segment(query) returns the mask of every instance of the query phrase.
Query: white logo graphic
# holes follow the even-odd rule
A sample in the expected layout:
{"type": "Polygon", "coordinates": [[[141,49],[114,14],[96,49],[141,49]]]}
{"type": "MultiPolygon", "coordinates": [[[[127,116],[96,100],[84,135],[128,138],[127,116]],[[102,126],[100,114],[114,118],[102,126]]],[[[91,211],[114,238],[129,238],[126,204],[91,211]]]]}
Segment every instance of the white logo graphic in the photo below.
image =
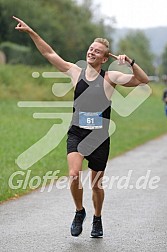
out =
{"type": "MultiPolygon", "coordinates": [[[[27,169],[37,162],[58,146],[63,138],[66,134],[69,127],[72,116],[72,113],[64,113],[62,110],[62,113],[34,113],[33,116],[34,119],[58,119],[59,123],[53,125],[46,135],[44,136],[30,147],[18,156],[16,160],[17,165],[22,169],[25,170],[27,169]]],[[[134,111],[150,96],[151,92],[151,88],[147,85],[142,85],[136,87],[125,97],[120,94],[116,89],[112,95],[112,107],[120,116],[127,117],[134,111]]],[[[73,87],[70,78],[66,74],[59,72],[43,72],[42,76],[45,78],[65,79],[70,81],[63,83],[65,82],[54,83],[52,87],[52,92],[58,97],[62,97],[68,93],[73,87]]],[[[18,107],[25,108],[32,107],[36,108],[39,107],[44,107],[69,108],[73,107],[73,101],[52,101],[48,102],[40,101],[18,101],[18,107]]],[[[96,149],[107,138],[106,135],[102,135],[97,143],[90,150],[89,147],[83,155],[88,155],[96,149]]],[[[96,139],[99,137],[96,130],[94,131],[86,137],[79,145],[78,148],[82,148],[83,144],[87,142],[92,138],[96,139]]],[[[108,120],[110,125],[109,130],[109,137],[115,132],[116,128],[115,124],[112,120],[104,119],[103,117],[104,121],[108,120]]],[[[37,71],[32,74],[32,78],[38,78],[40,75],[37,71]]],[[[80,61],[76,64],[80,66],[85,66],[86,62],[84,61],[80,61]]],[[[82,99],[84,92],[76,100],[82,99]]],[[[89,92],[89,86],[86,91],[89,92]]],[[[111,63],[110,68],[111,70],[112,65],[111,63]]],[[[106,106],[102,109],[105,110],[106,106]]]]}

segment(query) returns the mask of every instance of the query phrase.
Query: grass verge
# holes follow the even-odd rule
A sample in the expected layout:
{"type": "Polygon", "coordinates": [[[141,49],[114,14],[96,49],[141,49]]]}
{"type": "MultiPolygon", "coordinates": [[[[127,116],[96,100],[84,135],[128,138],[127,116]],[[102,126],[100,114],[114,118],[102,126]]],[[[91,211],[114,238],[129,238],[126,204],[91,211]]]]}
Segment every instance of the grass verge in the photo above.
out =
{"type": "MultiPolygon", "coordinates": [[[[15,162],[16,158],[25,150],[44,136],[54,124],[54,120],[52,119],[47,120],[35,119],[31,116],[35,112],[55,112],[54,108],[45,109],[39,108],[34,110],[34,108],[19,108],[16,103],[20,100],[53,100],[55,98],[51,92],[51,81],[40,79],[36,80],[31,78],[32,68],[20,66],[7,66],[9,76],[7,77],[1,68],[2,73],[0,79],[1,82],[0,87],[1,91],[0,94],[1,98],[0,107],[1,120],[0,129],[1,134],[0,139],[1,144],[0,149],[1,168],[0,169],[0,202],[4,201],[10,198],[24,194],[32,190],[32,184],[36,189],[37,180],[31,180],[37,176],[41,178],[41,183],[37,186],[40,187],[43,181],[42,179],[45,174],[49,171],[53,172],[60,169],[59,176],[67,175],[68,173],[66,157],[66,135],[59,145],[52,151],[31,167],[28,169],[29,173],[29,177],[27,177],[27,171],[21,170],[15,162]],[[19,188],[15,189],[11,189],[9,185],[9,179],[13,173],[18,171],[21,173],[13,178],[13,185],[19,188]],[[25,180],[27,180],[27,185],[25,186],[25,180]],[[19,68],[20,74],[17,76],[19,68]]],[[[112,119],[116,125],[116,131],[111,137],[110,159],[163,134],[167,133],[167,119],[164,113],[164,109],[162,101],[162,96],[164,85],[159,83],[160,84],[151,84],[151,86],[153,93],[145,102],[128,117],[122,117],[112,110],[112,119]]],[[[66,95],[68,96],[61,98],[64,100],[68,100],[72,99],[72,92],[66,95]]],[[[119,91],[126,95],[129,90],[124,88],[119,91]]],[[[33,71],[41,72],[45,69],[33,69],[33,71]]],[[[52,71],[50,67],[47,71],[52,71]]],[[[84,166],[86,167],[86,162],[84,166]]]]}

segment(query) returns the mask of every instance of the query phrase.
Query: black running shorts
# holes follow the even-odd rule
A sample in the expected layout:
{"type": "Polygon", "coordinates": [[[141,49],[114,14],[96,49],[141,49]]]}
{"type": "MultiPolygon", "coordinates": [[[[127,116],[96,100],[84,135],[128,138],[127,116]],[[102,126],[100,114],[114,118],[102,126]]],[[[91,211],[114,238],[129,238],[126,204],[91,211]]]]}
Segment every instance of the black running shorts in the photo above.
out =
{"type": "MultiPolygon", "coordinates": [[[[96,171],[103,171],[105,170],[108,159],[110,143],[110,139],[109,137],[99,146],[89,155],[84,155],[84,157],[87,161],[88,159],[88,167],[93,170],[96,171]]],[[[76,126],[72,126],[69,130],[67,136],[68,134],[67,143],[67,154],[74,152],[79,152],[83,155],[81,151],[77,150],[79,149],[78,146],[82,141],[82,140],[89,135],[91,131],[89,130],[82,129],[76,126]]]]}

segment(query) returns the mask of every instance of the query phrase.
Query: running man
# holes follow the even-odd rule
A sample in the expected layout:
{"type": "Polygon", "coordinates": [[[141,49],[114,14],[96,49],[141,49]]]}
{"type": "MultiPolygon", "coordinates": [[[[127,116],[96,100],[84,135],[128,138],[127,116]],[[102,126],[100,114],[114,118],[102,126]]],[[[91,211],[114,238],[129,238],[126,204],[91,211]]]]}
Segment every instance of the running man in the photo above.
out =
{"type": "Polygon", "coordinates": [[[167,89],[166,89],[163,94],[163,100],[165,107],[165,114],[167,117],[167,89]]]}
{"type": "Polygon", "coordinates": [[[72,121],[68,132],[67,147],[67,158],[69,170],[69,175],[71,179],[71,183],[70,187],[76,209],[75,216],[71,226],[71,236],[79,236],[82,231],[82,227],[86,214],[83,204],[83,190],[79,175],[82,169],[83,158],[88,159],[88,166],[91,171],[92,193],[92,197],[94,209],[93,222],[91,233],[91,237],[103,237],[102,217],[101,219],[104,196],[104,190],[101,183],[107,163],[110,143],[108,131],[110,118],[111,104],[111,98],[113,91],[117,84],[123,85],[127,87],[133,87],[143,83],[148,83],[148,77],[144,71],[131,59],[126,55],[122,55],[116,56],[109,52],[109,42],[105,39],[97,37],[89,47],[86,56],[86,60],[87,64],[84,70],[75,64],[66,61],[59,56],[43,39],[24,22],[18,18],[13,17],[18,23],[15,29],[19,31],[28,33],[28,34],[35,44],[40,53],[54,66],[60,71],[64,72],[70,76],[72,80],[74,88],[74,105],[72,121]],[[118,71],[102,71],[102,65],[107,62],[109,57],[112,57],[117,60],[119,64],[129,64],[133,71],[133,74],[125,74],[118,71]]]}

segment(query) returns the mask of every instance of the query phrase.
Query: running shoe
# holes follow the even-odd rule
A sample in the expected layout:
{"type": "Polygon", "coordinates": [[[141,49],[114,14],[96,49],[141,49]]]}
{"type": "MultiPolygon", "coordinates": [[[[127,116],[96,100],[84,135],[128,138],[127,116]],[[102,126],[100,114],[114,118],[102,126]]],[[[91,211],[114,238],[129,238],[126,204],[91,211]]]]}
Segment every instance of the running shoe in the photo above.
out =
{"type": "Polygon", "coordinates": [[[71,226],[71,235],[76,237],[80,235],[82,233],[83,227],[82,229],[83,222],[86,216],[85,208],[81,209],[83,210],[78,211],[77,210],[71,226]]]}
{"type": "Polygon", "coordinates": [[[93,219],[92,227],[91,236],[89,237],[95,238],[99,238],[103,237],[103,230],[101,216],[99,217],[94,216],[93,219]]]}

